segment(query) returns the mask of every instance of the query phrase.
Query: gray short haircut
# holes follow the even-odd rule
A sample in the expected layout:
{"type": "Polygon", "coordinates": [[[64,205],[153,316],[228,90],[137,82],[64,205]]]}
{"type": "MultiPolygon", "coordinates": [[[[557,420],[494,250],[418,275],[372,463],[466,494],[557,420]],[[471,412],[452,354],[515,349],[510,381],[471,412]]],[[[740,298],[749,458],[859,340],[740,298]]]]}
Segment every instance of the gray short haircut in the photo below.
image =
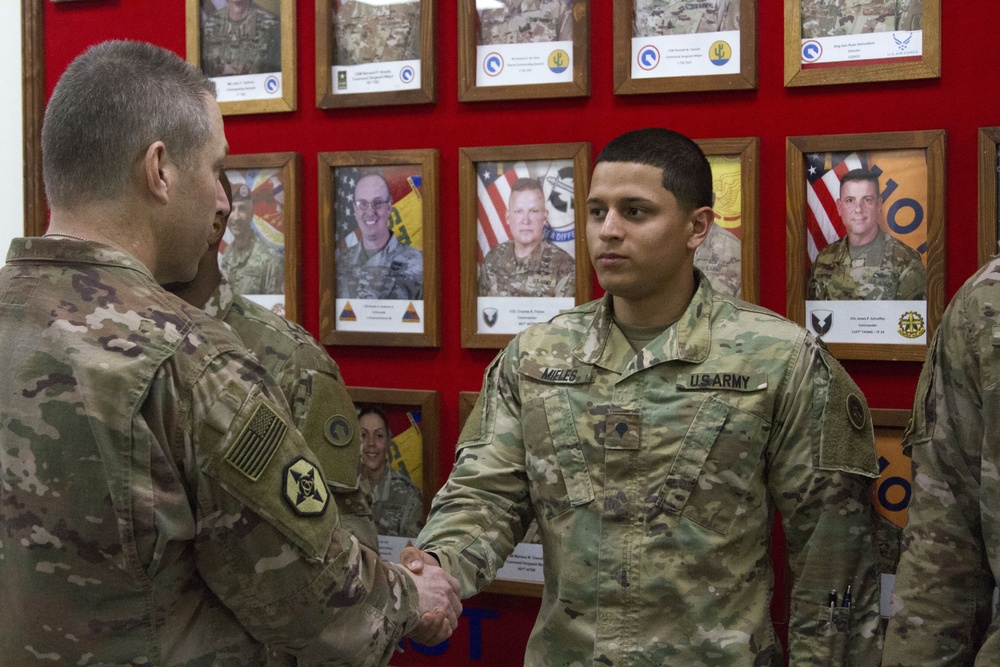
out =
{"type": "Polygon", "coordinates": [[[205,102],[215,97],[215,86],[204,74],[170,51],[144,42],[112,40],[91,47],[73,61],[58,81],[45,112],[42,131],[42,160],[46,194],[51,205],[64,208],[89,202],[115,199],[125,193],[133,166],[153,142],[163,141],[171,157],[183,167],[190,166],[198,150],[211,136],[212,126],[205,102]]]}

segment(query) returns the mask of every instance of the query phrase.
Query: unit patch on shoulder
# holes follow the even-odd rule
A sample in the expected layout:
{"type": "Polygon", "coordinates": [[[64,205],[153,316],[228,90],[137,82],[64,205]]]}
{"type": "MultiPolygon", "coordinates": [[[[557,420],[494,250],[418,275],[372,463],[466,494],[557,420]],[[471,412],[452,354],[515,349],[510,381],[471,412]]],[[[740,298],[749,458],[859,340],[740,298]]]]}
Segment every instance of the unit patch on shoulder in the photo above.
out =
{"type": "Polygon", "coordinates": [[[353,430],[351,424],[345,416],[337,414],[330,417],[326,422],[324,429],[324,434],[327,440],[333,445],[337,447],[342,447],[351,443],[353,436],[353,430]]]}
{"type": "Polygon", "coordinates": [[[325,513],[329,497],[329,492],[320,472],[316,466],[300,455],[285,467],[283,478],[283,496],[295,513],[301,516],[319,516],[325,513]]]}
{"type": "Polygon", "coordinates": [[[260,403],[225,456],[225,460],[233,466],[252,481],[256,482],[264,471],[280,444],[288,428],[280,416],[265,403],[260,403]]]}
{"type": "Polygon", "coordinates": [[[847,412],[850,423],[855,429],[860,431],[865,426],[866,420],[864,406],[862,400],[856,394],[852,393],[847,396],[847,412]]]}

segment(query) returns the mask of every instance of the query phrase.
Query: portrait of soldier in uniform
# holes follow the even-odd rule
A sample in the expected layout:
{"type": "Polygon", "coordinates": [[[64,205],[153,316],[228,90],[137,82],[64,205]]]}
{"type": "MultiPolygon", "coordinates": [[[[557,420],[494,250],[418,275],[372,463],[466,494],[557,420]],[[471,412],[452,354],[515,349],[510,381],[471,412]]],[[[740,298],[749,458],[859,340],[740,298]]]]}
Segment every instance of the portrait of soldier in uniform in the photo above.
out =
{"type": "Polygon", "coordinates": [[[251,0],[204,0],[202,4],[201,29],[201,68],[208,77],[215,77],[281,72],[281,31],[277,0],[264,1],[260,4],[251,0]],[[268,5],[272,9],[264,8],[261,4],[268,5]]]}
{"type": "Polygon", "coordinates": [[[548,219],[545,196],[541,183],[536,178],[519,178],[512,184],[506,212],[506,220],[512,238],[495,246],[486,255],[479,271],[479,295],[511,297],[573,297],[575,293],[575,261],[572,256],[545,238],[548,219]]]}
{"type": "Polygon", "coordinates": [[[238,183],[233,186],[232,208],[228,227],[231,238],[220,255],[220,264],[236,292],[244,295],[284,294],[284,257],[282,249],[264,237],[263,227],[268,223],[255,217],[253,193],[247,183],[238,183]]]}
{"type": "Polygon", "coordinates": [[[332,16],[334,35],[333,65],[346,66],[419,59],[421,51],[420,47],[421,25],[420,0],[406,0],[389,4],[374,4],[361,0],[330,0],[333,4],[332,16]]]}
{"type": "Polygon", "coordinates": [[[843,237],[822,249],[810,267],[807,294],[808,300],[925,300],[927,296],[927,282],[926,269],[918,252],[887,233],[880,225],[882,214],[882,202],[877,173],[864,169],[852,169],[841,178],[840,193],[836,203],[838,212],[846,232],[843,237]]]}
{"type": "Polygon", "coordinates": [[[372,172],[360,176],[354,186],[352,203],[354,216],[360,233],[360,241],[351,247],[338,250],[336,258],[337,298],[423,300],[423,255],[421,251],[400,241],[390,228],[390,214],[394,203],[387,180],[382,174],[372,172]]]}
{"type": "Polygon", "coordinates": [[[884,32],[921,30],[922,22],[923,0],[897,0],[893,2],[882,0],[801,0],[802,39],[817,38],[884,32]]]}
{"type": "Polygon", "coordinates": [[[373,496],[372,505],[372,516],[379,535],[410,537],[415,537],[423,526],[423,502],[421,492],[405,472],[395,469],[390,463],[390,446],[392,439],[387,417],[383,409],[377,405],[365,405],[359,409],[359,422],[362,444],[361,458],[363,471],[370,484],[373,496]]]}
{"type": "Polygon", "coordinates": [[[479,18],[478,43],[484,45],[537,43],[573,40],[572,0],[498,0],[503,7],[477,10],[479,18]]]}
{"type": "Polygon", "coordinates": [[[649,37],[739,30],[740,24],[739,14],[740,8],[740,0],[701,0],[695,3],[688,0],[634,0],[635,16],[633,27],[633,37],[649,37]]]}
{"type": "Polygon", "coordinates": [[[716,217],[705,240],[695,253],[694,265],[705,274],[714,289],[729,296],[742,298],[742,241],[736,234],[719,224],[720,218],[730,224],[742,225],[742,188],[740,170],[740,160],[738,156],[714,155],[708,157],[712,169],[714,213],[716,217]]]}

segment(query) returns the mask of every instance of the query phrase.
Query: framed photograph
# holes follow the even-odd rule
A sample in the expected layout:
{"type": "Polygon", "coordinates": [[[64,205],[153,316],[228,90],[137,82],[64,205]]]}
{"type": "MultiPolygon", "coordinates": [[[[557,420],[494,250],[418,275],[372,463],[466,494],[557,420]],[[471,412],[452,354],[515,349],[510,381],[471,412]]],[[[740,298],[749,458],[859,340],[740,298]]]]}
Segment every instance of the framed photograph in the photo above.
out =
{"type": "Polygon", "coordinates": [[[793,137],[787,139],[787,315],[824,340],[835,357],[850,359],[923,360],[930,339],[944,309],[944,167],[945,131],[932,131],[793,137]]]}
{"type": "Polygon", "coordinates": [[[557,313],[590,299],[592,282],[585,235],[590,146],[586,143],[470,148],[460,148],[460,225],[462,321],[462,343],[464,347],[502,348],[520,331],[534,323],[546,321],[557,313]]]}
{"type": "Polygon", "coordinates": [[[785,0],[785,86],[803,86],[931,78],[941,77],[941,0],[847,0],[840,2],[825,0],[785,0]]]}
{"type": "Polygon", "coordinates": [[[434,391],[348,387],[348,392],[358,411],[362,445],[361,470],[370,483],[373,496],[372,517],[377,529],[381,557],[398,564],[401,550],[416,537],[425,522],[432,498],[439,485],[438,453],[439,449],[439,395],[434,391]]]}
{"type": "Polygon", "coordinates": [[[758,245],[759,138],[744,138],[696,140],[706,155],[712,167],[715,223],[705,242],[695,252],[695,265],[708,277],[715,290],[758,304],[760,297],[758,245]]]}
{"type": "MultiPolygon", "coordinates": [[[[909,504],[912,494],[912,459],[904,453],[903,438],[910,415],[910,410],[892,409],[871,409],[880,474],[873,490],[873,506],[886,524],[887,530],[875,530],[876,546],[881,563],[894,563],[898,561],[898,532],[906,526],[909,504]]],[[[893,572],[883,571],[881,575],[881,596],[880,605],[882,618],[887,620],[895,576],[893,572]]],[[[892,568],[883,566],[884,571],[892,568]]]]}
{"type": "Polygon", "coordinates": [[[336,108],[431,103],[436,102],[434,20],[435,0],[396,0],[392,2],[372,2],[368,0],[316,0],[316,99],[318,108],[336,108]]]}
{"type": "Polygon", "coordinates": [[[704,0],[695,3],[678,0],[632,0],[614,3],[614,85],[616,94],[632,94],[691,91],[755,89],[757,84],[756,63],[756,0],[704,0]]]}
{"type": "Polygon", "coordinates": [[[997,254],[1000,225],[1000,210],[998,206],[1000,190],[1000,155],[997,148],[1000,143],[1000,127],[979,128],[979,250],[978,254],[979,266],[985,265],[997,254]]]}
{"type": "Polygon", "coordinates": [[[526,3],[519,0],[458,0],[459,100],[464,102],[490,100],[551,98],[588,96],[590,92],[589,67],[590,17],[590,0],[547,0],[543,2],[526,3]]]}
{"type": "Polygon", "coordinates": [[[227,155],[224,166],[232,188],[233,202],[226,232],[220,245],[219,261],[234,291],[290,320],[301,322],[299,274],[300,258],[300,217],[299,184],[302,158],[297,152],[227,155]]]}
{"type": "Polygon", "coordinates": [[[437,347],[440,343],[438,273],[438,154],[435,149],[391,151],[333,152],[319,154],[320,239],[320,314],[321,340],[325,344],[437,347]]]}
{"type": "Polygon", "coordinates": [[[200,68],[216,85],[218,102],[223,115],[292,111],[296,109],[296,3],[292,0],[186,0],[187,61],[200,68]]]}
{"type": "MultiPolygon", "coordinates": [[[[489,593],[535,597],[542,597],[544,580],[542,550],[537,524],[533,522],[529,528],[524,539],[507,559],[492,582],[484,591],[489,593]]],[[[478,398],[480,392],[459,392],[459,409],[460,431],[464,426],[478,398]]]]}

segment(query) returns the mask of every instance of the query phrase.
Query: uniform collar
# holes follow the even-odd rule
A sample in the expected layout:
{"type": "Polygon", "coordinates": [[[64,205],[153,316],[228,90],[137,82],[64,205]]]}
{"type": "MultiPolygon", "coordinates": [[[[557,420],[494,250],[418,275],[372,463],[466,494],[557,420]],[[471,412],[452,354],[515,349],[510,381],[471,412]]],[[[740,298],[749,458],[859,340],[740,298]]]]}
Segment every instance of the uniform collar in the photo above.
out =
{"type": "Polygon", "coordinates": [[[630,373],[662,363],[674,360],[700,364],[707,358],[711,345],[711,330],[710,319],[713,303],[713,294],[708,281],[702,273],[696,269],[697,290],[680,319],[644,348],[639,356],[635,354],[625,337],[613,322],[611,296],[606,294],[597,306],[595,315],[583,338],[573,351],[574,356],[582,362],[622,373],[630,373]]]}
{"type": "Polygon", "coordinates": [[[205,305],[203,309],[206,313],[218,319],[225,319],[235,299],[235,293],[224,271],[218,286],[205,305]]]}
{"type": "Polygon", "coordinates": [[[141,262],[123,250],[95,241],[84,241],[63,237],[24,237],[13,239],[9,248],[6,261],[11,264],[22,262],[35,262],[100,265],[134,270],[153,280],[150,270],[141,262]]]}

